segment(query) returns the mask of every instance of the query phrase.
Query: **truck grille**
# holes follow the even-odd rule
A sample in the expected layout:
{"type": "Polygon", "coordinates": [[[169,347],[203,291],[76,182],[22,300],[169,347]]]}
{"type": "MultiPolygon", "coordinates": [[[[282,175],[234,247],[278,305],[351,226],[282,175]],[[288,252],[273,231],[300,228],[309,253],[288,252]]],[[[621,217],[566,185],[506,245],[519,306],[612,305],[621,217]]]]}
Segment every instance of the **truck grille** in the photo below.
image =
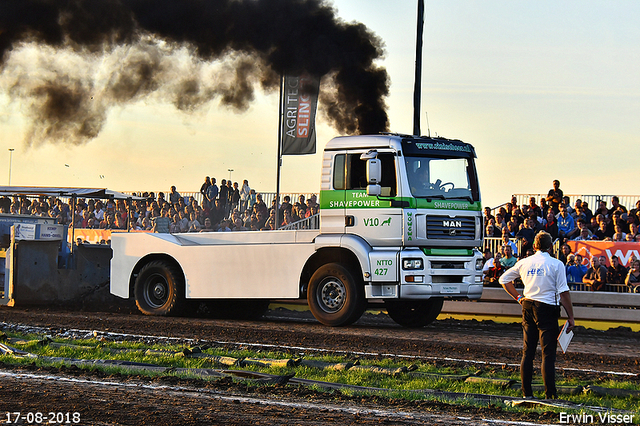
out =
{"type": "Polygon", "coordinates": [[[471,240],[475,239],[475,217],[467,217],[431,216],[430,215],[426,217],[427,225],[427,238],[430,239],[455,240],[466,239],[471,240]]]}
{"type": "Polygon", "coordinates": [[[433,269],[443,269],[447,270],[454,269],[463,269],[466,267],[465,266],[464,262],[452,262],[436,261],[432,261],[430,262],[432,270],[433,269]]]}

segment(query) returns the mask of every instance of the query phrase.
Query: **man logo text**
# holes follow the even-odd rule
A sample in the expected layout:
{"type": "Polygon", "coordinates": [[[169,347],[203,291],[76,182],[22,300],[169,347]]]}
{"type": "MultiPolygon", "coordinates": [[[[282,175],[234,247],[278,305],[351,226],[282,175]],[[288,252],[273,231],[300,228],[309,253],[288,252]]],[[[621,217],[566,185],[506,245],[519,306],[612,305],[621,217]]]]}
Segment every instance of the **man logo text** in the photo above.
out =
{"type": "Polygon", "coordinates": [[[462,222],[460,221],[456,221],[450,220],[452,221],[445,221],[447,220],[443,221],[443,227],[457,228],[461,228],[462,226],[462,222]]]}

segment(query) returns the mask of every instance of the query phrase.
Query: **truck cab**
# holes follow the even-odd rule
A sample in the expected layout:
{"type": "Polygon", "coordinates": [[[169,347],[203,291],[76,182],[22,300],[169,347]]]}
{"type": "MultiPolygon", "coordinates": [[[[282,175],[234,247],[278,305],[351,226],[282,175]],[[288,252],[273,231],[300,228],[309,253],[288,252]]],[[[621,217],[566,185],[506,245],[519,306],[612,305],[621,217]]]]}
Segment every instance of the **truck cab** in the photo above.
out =
{"type": "Polygon", "coordinates": [[[423,316],[435,319],[445,298],[464,299],[479,299],[482,293],[481,270],[481,255],[477,248],[482,246],[482,235],[480,194],[475,166],[475,151],[472,145],[456,140],[389,134],[371,136],[355,136],[335,138],[327,144],[324,154],[320,200],[321,231],[317,241],[338,234],[343,235],[343,243],[359,248],[366,299],[384,299],[391,317],[400,317],[414,310],[413,318],[393,318],[404,325],[421,325],[424,321],[414,311],[432,312],[423,316]]]}

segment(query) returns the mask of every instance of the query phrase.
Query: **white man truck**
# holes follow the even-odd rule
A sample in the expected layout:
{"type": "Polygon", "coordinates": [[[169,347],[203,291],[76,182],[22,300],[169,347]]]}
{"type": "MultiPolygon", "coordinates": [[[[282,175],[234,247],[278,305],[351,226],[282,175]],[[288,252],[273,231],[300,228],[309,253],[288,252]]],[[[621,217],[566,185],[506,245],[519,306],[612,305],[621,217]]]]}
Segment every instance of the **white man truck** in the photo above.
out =
{"type": "Polygon", "coordinates": [[[474,160],[476,156],[473,146],[457,140],[389,134],[336,137],[326,145],[323,156],[319,205],[320,229],[169,234],[165,233],[112,233],[111,293],[123,298],[134,298],[140,311],[149,315],[173,315],[198,302],[209,303],[210,309],[258,317],[264,313],[270,300],[305,299],[315,318],[324,325],[339,326],[356,322],[369,305],[383,306],[394,321],[406,327],[420,327],[434,321],[439,314],[445,299],[479,299],[482,293],[481,268],[482,223],[479,187],[474,160]]]}

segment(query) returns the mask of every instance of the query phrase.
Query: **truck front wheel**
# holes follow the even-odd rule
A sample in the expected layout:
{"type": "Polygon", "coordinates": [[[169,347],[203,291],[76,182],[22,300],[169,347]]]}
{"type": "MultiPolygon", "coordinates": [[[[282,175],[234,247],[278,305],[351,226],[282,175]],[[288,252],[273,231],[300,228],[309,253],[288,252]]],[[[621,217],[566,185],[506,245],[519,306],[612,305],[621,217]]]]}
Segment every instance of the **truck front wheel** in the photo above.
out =
{"type": "Polygon", "coordinates": [[[348,325],[358,320],[366,308],[363,285],[356,279],[348,269],[338,263],[331,263],[322,266],[314,273],[310,281],[307,296],[309,307],[315,318],[324,325],[333,326],[339,326],[348,325]]]}
{"type": "Polygon", "coordinates": [[[413,300],[409,301],[387,300],[385,302],[386,309],[388,314],[395,322],[404,327],[415,328],[426,326],[435,320],[441,312],[444,300],[443,298],[431,298],[427,300],[413,300]]]}
{"type": "Polygon", "coordinates": [[[134,293],[137,307],[144,315],[163,316],[176,314],[179,307],[181,285],[183,280],[177,267],[166,262],[160,261],[154,261],[148,263],[141,269],[135,282],[134,293]]]}

